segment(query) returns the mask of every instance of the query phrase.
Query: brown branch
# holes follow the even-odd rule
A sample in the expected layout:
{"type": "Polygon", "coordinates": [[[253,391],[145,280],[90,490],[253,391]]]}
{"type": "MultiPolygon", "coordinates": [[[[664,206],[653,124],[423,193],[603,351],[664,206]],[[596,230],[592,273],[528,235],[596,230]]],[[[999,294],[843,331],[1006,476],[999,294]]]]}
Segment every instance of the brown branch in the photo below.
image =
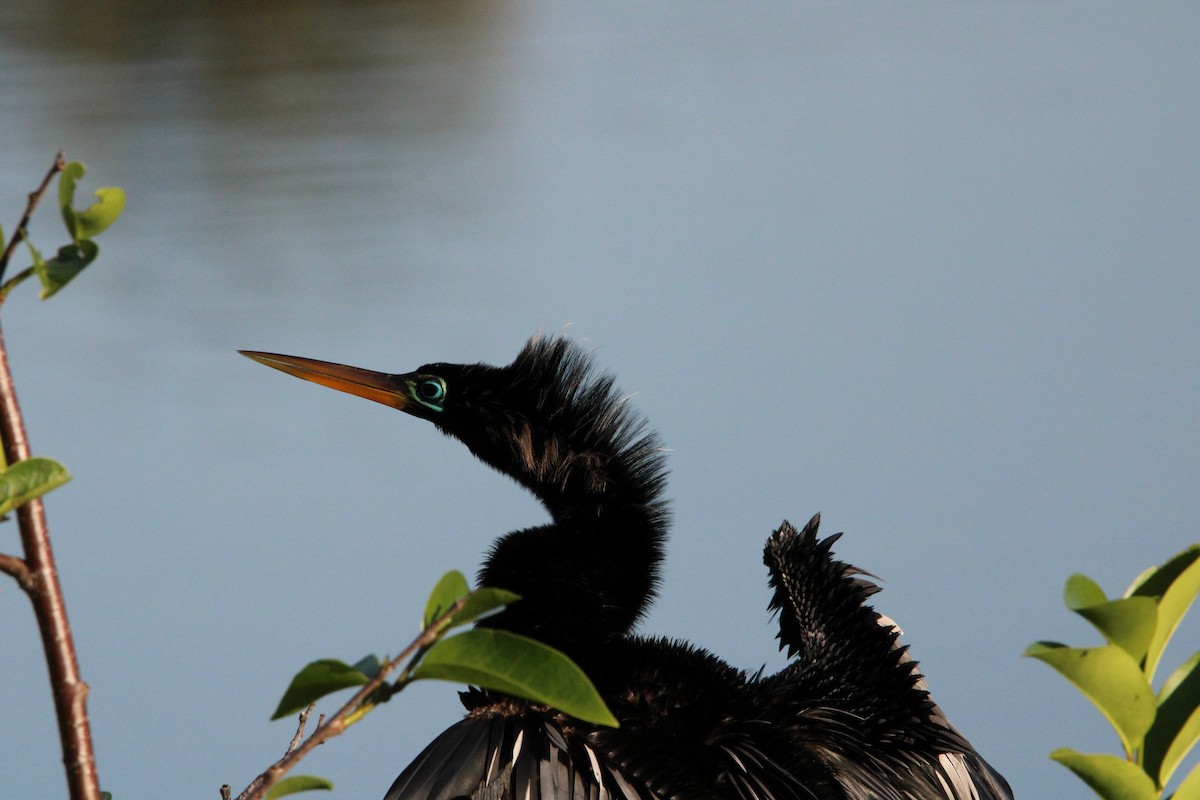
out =
{"type": "Polygon", "coordinates": [[[13,577],[24,591],[29,592],[32,588],[32,578],[28,567],[23,559],[13,556],[5,554],[0,554],[0,572],[3,572],[13,577]]]}
{"type": "Polygon", "coordinates": [[[283,757],[252,781],[235,800],[260,800],[267,790],[297,764],[304,756],[326,741],[342,733],[346,727],[346,719],[359,708],[366,699],[386,682],[391,672],[418,652],[432,645],[442,635],[445,622],[462,608],[466,601],[465,596],[452,604],[446,612],[436,619],[398,655],[383,662],[377,674],[365,684],[327,721],[323,716],[311,735],[297,746],[307,714],[312,711],[312,705],[302,714],[300,727],[283,757]]]}
{"type": "MultiPolygon", "coordinates": [[[[21,584],[33,606],[43,644],[55,706],[70,797],[74,800],[101,800],[86,704],[88,687],[81,677],[65,604],[57,574],[42,501],[39,497],[19,507],[16,512],[28,579],[21,584]]],[[[3,337],[0,329],[0,431],[6,463],[12,464],[30,457],[30,450],[16,395],[3,337]]],[[[35,204],[37,198],[31,197],[30,207],[35,204]]]]}
{"type": "Polygon", "coordinates": [[[14,231],[11,239],[0,256],[0,282],[2,282],[4,274],[14,251],[19,243],[25,239],[28,224],[32,214],[54,175],[66,167],[65,151],[58,151],[54,162],[48,171],[39,187],[29,195],[27,205],[23,215],[14,231]]]}

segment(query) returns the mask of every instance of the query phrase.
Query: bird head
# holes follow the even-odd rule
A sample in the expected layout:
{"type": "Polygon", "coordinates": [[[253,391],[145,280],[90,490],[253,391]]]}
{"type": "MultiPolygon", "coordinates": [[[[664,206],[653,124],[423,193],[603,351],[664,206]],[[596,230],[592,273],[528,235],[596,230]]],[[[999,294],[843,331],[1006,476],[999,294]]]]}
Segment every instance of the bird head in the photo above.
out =
{"type": "Polygon", "coordinates": [[[497,383],[496,377],[488,374],[500,371],[486,365],[427,364],[412,372],[392,374],[347,365],[288,355],[242,350],[241,354],[255,361],[302,379],[377,402],[433,423],[445,432],[464,439],[484,425],[479,408],[488,397],[497,383]]]}
{"type": "Polygon", "coordinates": [[[510,365],[431,363],[407,373],[391,374],[312,359],[252,351],[240,351],[249,358],[302,379],[380,403],[428,421],[465,444],[482,461],[517,480],[536,494],[555,516],[595,507],[596,498],[639,506],[659,504],[663,467],[657,441],[614,388],[612,378],[594,371],[588,355],[574,343],[558,337],[534,337],[510,365]],[[614,497],[617,487],[633,493],[614,497]]]}

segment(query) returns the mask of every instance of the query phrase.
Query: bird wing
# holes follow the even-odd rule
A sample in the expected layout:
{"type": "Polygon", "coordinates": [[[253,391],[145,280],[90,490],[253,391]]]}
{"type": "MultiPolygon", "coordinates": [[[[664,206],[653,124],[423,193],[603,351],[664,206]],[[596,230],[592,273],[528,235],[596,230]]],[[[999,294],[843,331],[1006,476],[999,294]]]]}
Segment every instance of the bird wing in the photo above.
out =
{"type": "Polygon", "coordinates": [[[808,749],[827,763],[848,800],[1011,800],[1012,792],[1005,780],[980,756],[931,699],[923,676],[899,639],[901,631],[893,621],[875,611],[866,601],[879,590],[867,573],[834,558],[831,547],[840,534],[819,540],[819,514],[800,533],[786,523],[769,539],[764,557],[775,592],[770,607],[779,612],[780,645],[794,659],[787,668],[761,682],[773,700],[775,722],[792,727],[808,749]]]}
{"type": "Polygon", "coordinates": [[[437,737],[394,782],[384,800],[453,800],[458,797],[473,800],[655,800],[655,795],[643,785],[627,777],[585,741],[567,734],[551,719],[533,715],[467,717],[437,737]]]}

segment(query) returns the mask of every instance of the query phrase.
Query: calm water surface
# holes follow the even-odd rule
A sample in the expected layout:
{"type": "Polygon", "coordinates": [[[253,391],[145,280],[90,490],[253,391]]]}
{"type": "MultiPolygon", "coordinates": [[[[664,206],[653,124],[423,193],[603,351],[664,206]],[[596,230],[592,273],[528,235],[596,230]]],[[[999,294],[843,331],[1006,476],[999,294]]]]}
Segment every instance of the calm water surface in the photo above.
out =
{"type": "MultiPolygon", "coordinates": [[[[1044,756],[1056,746],[1113,750],[1100,717],[1045,668],[1017,658],[1032,639],[1093,640],[1060,608],[1061,581],[1082,570],[1116,593],[1139,571],[1196,540],[1200,508],[1198,245],[1200,15],[1193,4],[956,5],[913,8],[811,4],[297,3],[200,3],[184,9],[129,2],[13,3],[0,30],[0,218],[8,230],[58,147],[89,166],[84,189],[118,183],[130,193],[126,216],[100,239],[101,260],[50,304],[23,290],[4,307],[5,327],[36,451],[65,460],[76,476],[48,508],[91,695],[102,782],[117,798],[213,796],[224,781],[240,787],[281,752],[292,730],[265,721],[293,671],[311,659],[398,651],[413,631],[427,590],[444,569],[472,571],[493,535],[543,519],[534,502],[451,443],[407,417],[276,376],[232,354],[237,347],[289,352],[399,371],[435,359],[506,362],[538,328],[586,339],[670,445],[675,522],[666,585],[645,631],[688,637],[743,666],[778,665],[758,548],[774,525],[822,511],[844,557],[887,579],[878,605],[902,623],[948,713],[1024,797],[1084,797],[1086,789],[1044,756]]],[[[4,798],[54,797],[63,787],[44,676],[27,604],[11,586],[0,586],[1,780],[4,798]]],[[[452,686],[419,687],[305,764],[348,797],[380,797],[398,770],[459,713],[452,686]]],[[[58,219],[44,208],[32,231],[43,250],[58,245],[58,219]]]]}

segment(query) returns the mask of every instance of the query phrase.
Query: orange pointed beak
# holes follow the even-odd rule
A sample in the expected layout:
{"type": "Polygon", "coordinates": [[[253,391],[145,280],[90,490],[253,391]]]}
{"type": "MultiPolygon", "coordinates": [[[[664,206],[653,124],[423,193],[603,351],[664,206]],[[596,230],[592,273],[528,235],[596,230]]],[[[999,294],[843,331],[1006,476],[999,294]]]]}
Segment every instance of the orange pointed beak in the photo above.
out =
{"type": "Polygon", "coordinates": [[[397,381],[396,376],[345,365],[299,357],[254,351],[238,350],[241,354],[255,361],[299,378],[354,395],[378,402],[396,409],[404,410],[408,400],[403,381],[397,381]]]}

